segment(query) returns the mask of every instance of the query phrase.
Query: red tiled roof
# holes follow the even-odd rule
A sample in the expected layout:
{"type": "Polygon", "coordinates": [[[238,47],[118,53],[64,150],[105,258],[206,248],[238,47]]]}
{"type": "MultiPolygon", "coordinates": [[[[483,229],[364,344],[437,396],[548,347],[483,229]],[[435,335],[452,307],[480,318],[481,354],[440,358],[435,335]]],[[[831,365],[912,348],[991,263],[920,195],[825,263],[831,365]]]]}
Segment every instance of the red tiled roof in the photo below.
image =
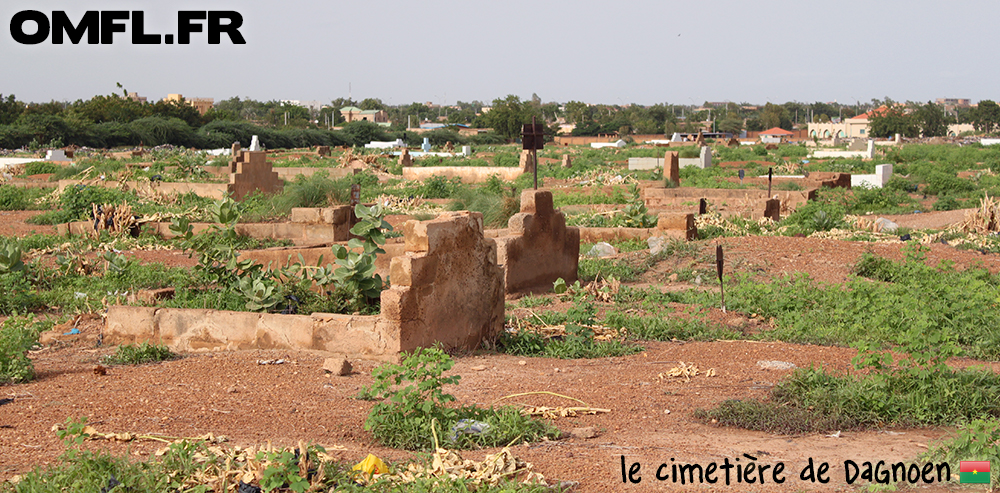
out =
{"type": "Polygon", "coordinates": [[[787,136],[794,135],[794,133],[780,128],[781,127],[775,127],[768,130],[760,132],[760,135],[780,135],[787,136]]]}
{"type": "Polygon", "coordinates": [[[859,115],[850,118],[849,120],[869,120],[871,116],[880,115],[887,111],[888,111],[888,107],[884,105],[880,106],[880,107],[859,115]]]}

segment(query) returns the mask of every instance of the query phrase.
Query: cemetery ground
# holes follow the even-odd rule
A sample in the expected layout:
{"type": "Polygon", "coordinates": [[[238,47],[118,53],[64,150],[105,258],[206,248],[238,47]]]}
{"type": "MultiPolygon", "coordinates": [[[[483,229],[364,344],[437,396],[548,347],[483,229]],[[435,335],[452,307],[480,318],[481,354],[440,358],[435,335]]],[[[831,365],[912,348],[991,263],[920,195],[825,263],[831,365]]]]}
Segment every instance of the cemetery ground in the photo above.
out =
{"type": "MultiPolygon", "coordinates": [[[[996,460],[1000,354],[997,247],[992,235],[938,226],[935,204],[945,199],[968,208],[978,205],[977,194],[993,193],[991,164],[1000,161],[990,150],[946,149],[893,150],[904,181],[881,191],[832,192],[779,224],[710,214],[699,220],[699,240],[673,242],[654,255],[644,240],[612,241],[618,252],[608,257],[580,257],[580,283],[562,292],[507,297],[507,327],[519,330],[476,352],[455,352],[451,374],[462,378],[443,387],[461,405],[578,408],[576,415],[541,417],[565,435],[512,446],[510,450],[551,483],[576,482],[578,491],[667,490],[748,491],[844,491],[885,487],[865,480],[845,483],[843,460],[923,463],[949,461],[956,479],[958,460],[996,460]],[[785,464],[785,482],[689,485],[656,481],[658,465],[752,461],[761,465],[785,464]],[[809,460],[831,463],[830,483],[803,482],[798,476],[809,460]],[[890,217],[904,228],[892,234],[865,229],[867,212],[890,217]],[[719,244],[725,253],[726,311],[722,310],[714,256],[719,244]],[[967,444],[942,451],[942,444],[979,434],[967,444]],[[530,333],[528,327],[557,332],[552,340],[530,333]],[[635,462],[641,482],[623,484],[635,462]],[[972,169],[976,178],[957,177],[972,169]]],[[[356,360],[348,376],[324,371],[325,354],[287,349],[183,354],[165,361],[132,365],[106,362],[118,349],[97,344],[106,298],[109,263],[104,256],[108,244],[129,260],[132,287],[155,288],[178,277],[154,273],[180,269],[193,279],[198,261],[180,249],[176,240],[61,238],[33,217],[58,215],[56,207],[29,206],[0,213],[0,235],[20,238],[30,273],[53,275],[72,257],[76,266],[92,265],[91,272],[62,271],[70,287],[49,279],[30,308],[35,320],[58,333],[80,332],[28,350],[35,379],[0,386],[0,459],[0,479],[23,478],[34,467],[64,464],[66,450],[100,451],[135,462],[159,460],[156,452],[178,437],[226,436],[225,447],[322,445],[333,460],[351,467],[371,453],[398,467],[429,460],[426,455],[381,445],[363,424],[377,402],[356,397],[374,382],[375,362],[356,360]],[[72,442],[82,418],[98,433],[133,434],[125,440],[91,439],[72,442]],[[72,431],[58,437],[54,424],[72,431]]],[[[629,175],[620,169],[626,156],[577,150],[577,169],[570,172],[549,164],[541,174],[574,225],[648,227],[649,215],[622,181],[654,187],[652,173],[629,175]]],[[[381,186],[367,171],[346,179],[363,182],[363,202],[395,195],[401,213],[421,220],[434,215],[433,199],[483,207],[451,180],[381,186]]],[[[344,199],[321,180],[289,182],[285,195],[300,194],[295,205],[322,206],[344,199]],[[323,191],[311,203],[301,202],[311,186],[323,191]]],[[[735,187],[735,167],[682,172],[682,185],[735,187]]],[[[130,196],[142,214],[210,208],[193,198],[160,203],[130,196]]],[[[263,221],[280,221],[282,203],[251,198],[242,214],[263,221]]],[[[493,183],[497,190],[478,194],[487,201],[486,222],[515,195],[493,183]]],[[[816,165],[816,171],[864,169],[868,164],[845,160],[816,165]]],[[[482,460],[501,446],[459,451],[465,459],[482,460]]],[[[793,166],[779,152],[732,157],[775,159],[774,166],[793,166]]],[[[961,486],[917,483],[921,491],[963,490],[961,486]]],[[[7,327],[26,318],[5,307],[7,327]]],[[[631,153],[653,155],[662,151],[638,149],[631,153]]],[[[247,241],[248,250],[269,245],[247,241]]]]}

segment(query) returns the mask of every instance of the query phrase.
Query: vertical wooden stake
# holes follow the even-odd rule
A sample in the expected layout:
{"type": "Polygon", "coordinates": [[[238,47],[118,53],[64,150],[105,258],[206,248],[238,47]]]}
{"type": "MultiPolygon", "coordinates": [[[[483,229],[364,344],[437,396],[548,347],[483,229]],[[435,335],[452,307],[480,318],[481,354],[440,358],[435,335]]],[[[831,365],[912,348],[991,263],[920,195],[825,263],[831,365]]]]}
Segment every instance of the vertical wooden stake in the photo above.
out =
{"type": "Polygon", "coordinates": [[[720,287],[722,311],[724,313],[726,313],[726,309],[724,293],[723,273],[724,267],[724,262],[723,249],[721,245],[718,245],[716,251],[716,260],[717,272],[718,278],[720,282],[720,287]]]}

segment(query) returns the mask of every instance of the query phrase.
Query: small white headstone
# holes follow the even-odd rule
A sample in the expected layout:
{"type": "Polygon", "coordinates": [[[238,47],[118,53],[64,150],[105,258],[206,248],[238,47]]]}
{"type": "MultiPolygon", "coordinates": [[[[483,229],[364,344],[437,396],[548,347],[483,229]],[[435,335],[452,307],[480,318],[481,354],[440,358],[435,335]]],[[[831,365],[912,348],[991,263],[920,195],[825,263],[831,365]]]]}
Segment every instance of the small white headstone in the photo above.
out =
{"type": "Polygon", "coordinates": [[[471,146],[462,146],[462,154],[467,157],[469,157],[472,155],[471,146]]]}
{"type": "Polygon", "coordinates": [[[670,140],[672,142],[682,142],[683,138],[682,140],[680,133],[676,132],[674,132],[670,140]]]}
{"type": "Polygon", "coordinates": [[[258,151],[262,150],[261,147],[259,140],[257,135],[253,135],[251,143],[249,149],[251,151],[258,151]]]}
{"type": "Polygon", "coordinates": [[[893,163],[886,164],[876,165],[875,170],[876,182],[880,183],[884,187],[890,179],[893,173],[893,163]]]}
{"type": "Polygon", "coordinates": [[[702,162],[701,168],[704,169],[711,167],[712,163],[712,149],[708,146],[701,147],[700,158],[702,162]]]}
{"type": "Polygon", "coordinates": [[[46,151],[46,156],[45,161],[70,161],[70,160],[62,149],[55,149],[46,151]]]}

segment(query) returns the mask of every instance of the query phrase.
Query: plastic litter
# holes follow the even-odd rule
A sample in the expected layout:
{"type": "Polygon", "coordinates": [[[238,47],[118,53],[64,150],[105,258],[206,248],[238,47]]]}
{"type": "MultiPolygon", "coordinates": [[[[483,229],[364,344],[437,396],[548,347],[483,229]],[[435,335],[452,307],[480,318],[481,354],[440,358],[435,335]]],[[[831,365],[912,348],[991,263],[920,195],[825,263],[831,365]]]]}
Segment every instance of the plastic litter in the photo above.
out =
{"type": "Polygon", "coordinates": [[[385,474],[389,473],[389,467],[379,458],[372,454],[368,454],[366,458],[352,468],[353,471],[359,471],[365,474],[370,478],[373,474],[385,474]]]}
{"type": "Polygon", "coordinates": [[[451,429],[450,440],[454,442],[460,434],[471,434],[478,435],[487,433],[490,429],[490,425],[484,422],[468,419],[460,419],[451,429]]]}
{"type": "Polygon", "coordinates": [[[602,257],[611,256],[617,254],[617,250],[613,246],[606,242],[599,242],[592,247],[587,253],[586,256],[597,257],[602,257]]]}
{"type": "Polygon", "coordinates": [[[79,329],[78,328],[74,328],[67,332],[62,335],[76,335],[81,333],[79,329]]]}
{"type": "Polygon", "coordinates": [[[896,231],[899,227],[897,223],[885,218],[879,217],[874,222],[877,227],[879,232],[891,233],[896,231]]]}
{"type": "Polygon", "coordinates": [[[651,255],[657,255],[662,252],[668,243],[667,238],[660,236],[652,236],[647,239],[647,245],[649,246],[651,255]]]}

